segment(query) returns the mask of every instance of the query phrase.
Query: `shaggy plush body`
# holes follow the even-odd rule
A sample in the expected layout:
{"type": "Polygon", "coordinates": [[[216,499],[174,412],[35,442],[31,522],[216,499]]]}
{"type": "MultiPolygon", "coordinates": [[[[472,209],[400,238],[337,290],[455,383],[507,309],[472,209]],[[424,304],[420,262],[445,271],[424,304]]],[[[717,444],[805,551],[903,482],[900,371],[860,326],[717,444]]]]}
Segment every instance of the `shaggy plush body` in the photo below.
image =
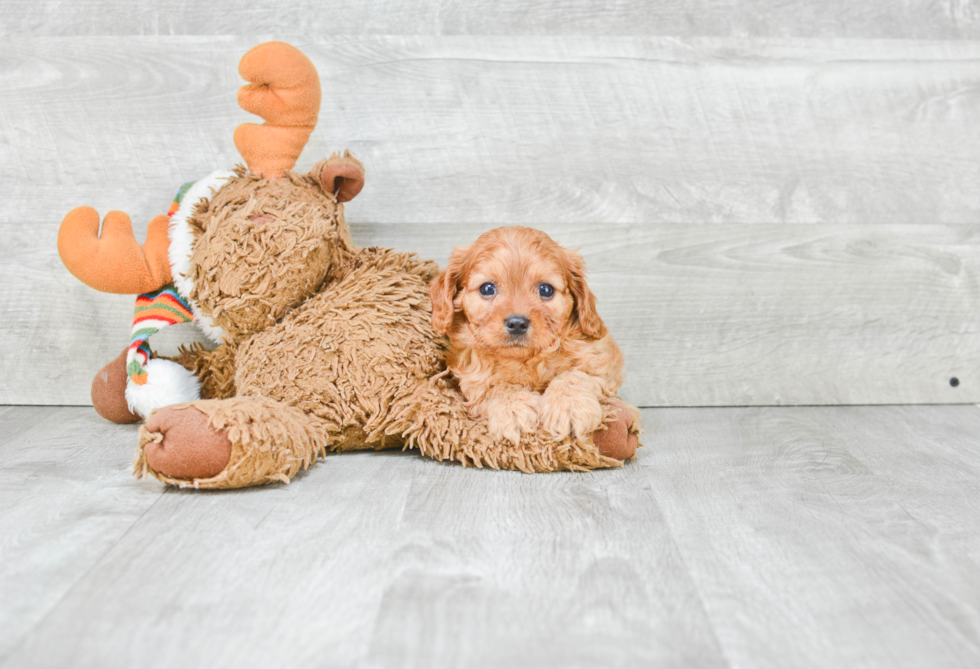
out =
{"type": "MultiPolygon", "coordinates": [[[[204,488],[238,487],[287,480],[328,452],[367,448],[410,447],[434,458],[478,466],[536,471],[579,470],[620,465],[621,460],[603,455],[590,435],[558,439],[530,432],[515,444],[491,437],[486,420],[471,419],[457,386],[445,371],[446,341],[432,330],[428,283],[439,273],[436,264],[387,249],[356,249],[350,241],[341,205],[325,194],[307,207],[242,206],[236,193],[269,189],[289,192],[289,202],[302,202],[320,188],[314,178],[291,174],[273,184],[242,172],[206,203],[199,204],[193,219],[197,237],[191,265],[200,308],[227,334],[226,344],[213,351],[187,349],[176,359],[201,378],[206,399],[157,410],[141,429],[136,471],[177,485],[204,488]],[[302,215],[315,208],[315,233],[303,234],[302,215]],[[257,249],[273,244],[275,238],[274,263],[263,262],[257,249]],[[193,431],[185,429],[194,416],[190,408],[206,417],[193,431]],[[237,203],[237,213],[223,216],[221,203],[237,203]],[[213,462],[214,452],[227,452],[227,462],[213,462]],[[303,287],[320,281],[317,287],[303,295],[303,287]],[[205,469],[187,468],[189,460],[205,469]],[[226,447],[213,436],[225,437],[226,447]]],[[[612,400],[603,406],[602,418],[615,421],[623,407],[612,400]]],[[[638,420],[629,429],[638,433],[638,420]]]]}

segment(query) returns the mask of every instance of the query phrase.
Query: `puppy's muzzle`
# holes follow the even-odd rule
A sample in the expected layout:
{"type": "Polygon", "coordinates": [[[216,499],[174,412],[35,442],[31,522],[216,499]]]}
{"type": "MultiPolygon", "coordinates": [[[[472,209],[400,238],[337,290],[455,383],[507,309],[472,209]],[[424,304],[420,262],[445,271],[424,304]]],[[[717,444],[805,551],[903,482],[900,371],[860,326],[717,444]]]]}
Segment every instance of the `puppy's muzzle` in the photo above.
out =
{"type": "Polygon", "coordinates": [[[521,336],[527,333],[530,326],[530,320],[526,317],[522,315],[512,314],[505,319],[504,324],[507,331],[511,336],[521,336]]]}

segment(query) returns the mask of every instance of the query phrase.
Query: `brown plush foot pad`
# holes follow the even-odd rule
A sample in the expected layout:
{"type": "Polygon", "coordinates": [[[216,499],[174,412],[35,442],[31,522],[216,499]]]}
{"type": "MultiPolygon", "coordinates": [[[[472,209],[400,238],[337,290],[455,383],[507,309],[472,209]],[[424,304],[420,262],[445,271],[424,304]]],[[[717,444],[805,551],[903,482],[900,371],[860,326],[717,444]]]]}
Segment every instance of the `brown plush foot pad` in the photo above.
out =
{"type": "Polygon", "coordinates": [[[225,430],[219,430],[209,426],[209,417],[194,407],[166,408],[155,411],[146,422],[145,429],[154,436],[154,440],[143,447],[146,460],[151,469],[168,477],[185,479],[210,478],[222,472],[230,461],[232,447],[225,430]]]}
{"type": "Polygon", "coordinates": [[[126,368],[126,357],[127,351],[125,348],[119,356],[99,370],[92,382],[91,391],[91,396],[94,408],[100,416],[112,422],[121,424],[137,422],[141,420],[140,416],[129,409],[125,395],[127,379],[126,368]]]}
{"type": "Polygon", "coordinates": [[[638,436],[629,432],[633,422],[631,415],[624,405],[616,398],[611,403],[617,410],[617,419],[605,425],[606,429],[599,430],[594,433],[593,439],[601,455],[620,460],[625,460],[633,457],[639,442],[638,436]]]}

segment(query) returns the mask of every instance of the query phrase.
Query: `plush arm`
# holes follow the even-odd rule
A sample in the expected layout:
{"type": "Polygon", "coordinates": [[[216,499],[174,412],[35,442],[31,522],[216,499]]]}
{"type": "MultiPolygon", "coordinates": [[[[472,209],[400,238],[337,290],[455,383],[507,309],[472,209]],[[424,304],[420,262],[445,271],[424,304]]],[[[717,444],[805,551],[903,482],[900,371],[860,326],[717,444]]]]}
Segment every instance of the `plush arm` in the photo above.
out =
{"type": "Polygon", "coordinates": [[[235,359],[236,347],[231,344],[225,344],[213,350],[209,350],[199,343],[194,343],[190,347],[182,345],[176,356],[167,358],[179,364],[196,375],[201,383],[201,399],[219,399],[235,396],[235,359]]]}

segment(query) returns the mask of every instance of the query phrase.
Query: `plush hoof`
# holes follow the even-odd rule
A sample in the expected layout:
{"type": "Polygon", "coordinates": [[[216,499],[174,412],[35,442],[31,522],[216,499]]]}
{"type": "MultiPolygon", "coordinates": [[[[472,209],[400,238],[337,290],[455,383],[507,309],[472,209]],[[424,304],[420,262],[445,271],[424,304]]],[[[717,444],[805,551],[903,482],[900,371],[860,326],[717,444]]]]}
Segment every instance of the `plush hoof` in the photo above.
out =
{"type": "Polygon", "coordinates": [[[98,414],[109,421],[122,424],[137,422],[141,420],[140,416],[129,409],[125,394],[128,377],[126,371],[126,361],[127,349],[124,349],[118,357],[106,365],[98,372],[93,380],[91,388],[91,398],[95,409],[98,414]]]}
{"type": "Polygon", "coordinates": [[[212,478],[222,472],[230,461],[232,446],[225,431],[210,427],[208,416],[191,406],[180,408],[165,407],[152,413],[143,428],[154,438],[144,446],[144,455],[151,470],[168,477],[182,479],[212,478]]]}
{"type": "Polygon", "coordinates": [[[614,398],[610,403],[615,410],[617,415],[615,419],[605,425],[605,429],[600,429],[593,433],[593,440],[601,455],[620,460],[627,460],[634,456],[639,443],[638,435],[629,433],[633,423],[632,415],[626,407],[618,398],[614,398]]]}

